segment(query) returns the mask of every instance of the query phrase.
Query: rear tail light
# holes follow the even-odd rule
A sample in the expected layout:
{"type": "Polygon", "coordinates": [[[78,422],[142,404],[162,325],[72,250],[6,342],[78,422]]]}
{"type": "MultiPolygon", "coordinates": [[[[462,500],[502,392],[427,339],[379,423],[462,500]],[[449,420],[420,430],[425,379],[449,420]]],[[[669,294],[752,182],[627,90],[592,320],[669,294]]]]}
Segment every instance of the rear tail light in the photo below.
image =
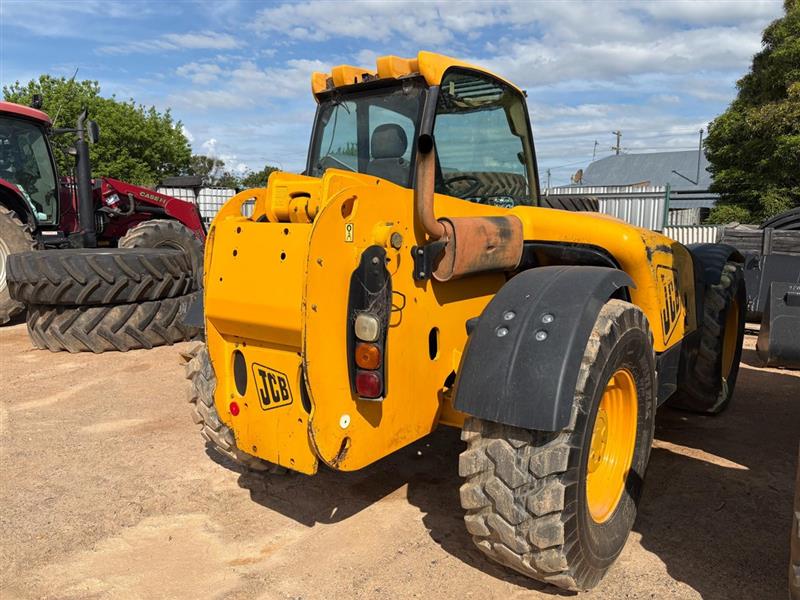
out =
{"type": "Polygon", "coordinates": [[[383,387],[382,377],[378,371],[371,371],[359,370],[356,372],[355,385],[357,394],[361,397],[373,399],[381,396],[383,387]]]}
{"type": "Polygon", "coordinates": [[[355,357],[356,363],[359,368],[373,370],[379,368],[381,364],[381,350],[377,345],[363,342],[356,345],[356,353],[355,357]]]}
{"type": "Polygon", "coordinates": [[[360,340],[367,342],[374,342],[378,340],[381,328],[379,320],[375,315],[368,313],[361,313],[356,317],[354,325],[356,337],[360,340]]]}
{"type": "Polygon", "coordinates": [[[356,399],[378,401],[383,401],[387,394],[387,355],[389,319],[392,309],[392,283],[391,276],[386,267],[387,258],[386,251],[382,246],[375,245],[367,248],[362,252],[358,265],[350,278],[347,325],[347,359],[351,390],[356,399]]]}

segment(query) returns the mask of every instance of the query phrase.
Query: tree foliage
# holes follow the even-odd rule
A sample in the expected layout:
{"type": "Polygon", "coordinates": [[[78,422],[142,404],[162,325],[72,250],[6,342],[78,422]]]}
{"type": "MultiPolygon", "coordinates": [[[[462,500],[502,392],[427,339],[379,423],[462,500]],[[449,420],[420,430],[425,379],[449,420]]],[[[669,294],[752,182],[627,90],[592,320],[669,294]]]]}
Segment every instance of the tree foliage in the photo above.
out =
{"type": "MultiPolygon", "coordinates": [[[[3,87],[3,96],[8,101],[29,105],[35,94],[41,94],[43,101],[43,109],[53,119],[57,119],[55,127],[73,127],[83,107],[89,108],[89,118],[96,121],[100,128],[100,140],[90,147],[93,175],[111,177],[141,185],[153,185],[164,177],[178,174],[188,169],[191,150],[180,121],[173,120],[169,110],[160,113],[154,106],[146,107],[131,100],[126,101],[100,96],[100,85],[95,81],[75,81],[44,75],[23,85],[19,82],[3,87]]],[[[63,152],[56,151],[56,157],[61,175],[70,174],[74,168],[74,159],[63,152]]],[[[70,135],[54,137],[54,146],[64,148],[75,139],[70,135]]]]}
{"type": "Polygon", "coordinates": [[[205,185],[209,186],[242,189],[261,187],[265,187],[270,173],[279,170],[276,166],[266,165],[262,170],[255,172],[249,170],[240,175],[232,172],[226,168],[224,161],[220,159],[203,155],[193,155],[185,174],[202,177],[205,185]]]}
{"type": "Polygon", "coordinates": [[[717,222],[759,222],[775,214],[800,205],[800,0],[785,0],[785,16],[774,21],[763,31],[762,50],[754,56],[750,71],[737,82],[738,95],[725,112],[712,122],[705,144],[714,180],[711,190],[720,193],[720,201],[711,214],[710,220],[717,222]]]}

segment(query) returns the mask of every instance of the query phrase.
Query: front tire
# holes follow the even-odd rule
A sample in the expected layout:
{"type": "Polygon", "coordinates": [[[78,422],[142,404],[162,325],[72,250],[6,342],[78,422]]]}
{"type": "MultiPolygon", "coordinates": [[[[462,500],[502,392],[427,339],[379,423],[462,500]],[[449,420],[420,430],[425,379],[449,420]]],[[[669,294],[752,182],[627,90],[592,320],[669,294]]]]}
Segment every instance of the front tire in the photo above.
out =
{"type": "Polygon", "coordinates": [[[494,560],[532,578],[569,590],[583,590],[595,587],[622,550],[634,522],[652,442],[656,401],[655,362],[651,333],[644,313],[627,302],[612,299],[601,309],[585,351],[573,401],[570,425],[560,432],[532,431],[473,418],[466,420],[461,438],[469,445],[459,458],[459,472],[466,480],[460,491],[466,526],[478,548],[494,560]]]}
{"type": "Polygon", "coordinates": [[[21,222],[14,211],[0,205],[0,325],[7,323],[12,317],[24,310],[24,304],[12,298],[6,281],[7,273],[6,261],[9,255],[33,250],[35,245],[31,227],[21,222]]]}
{"type": "Polygon", "coordinates": [[[705,414],[718,414],[728,407],[733,395],[741,358],[747,300],[741,264],[731,261],[725,264],[718,283],[705,289],[703,323],[699,331],[700,339],[696,355],[687,359],[686,374],[678,382],[678,391],[667,403],[673,407],[705,414]]]}

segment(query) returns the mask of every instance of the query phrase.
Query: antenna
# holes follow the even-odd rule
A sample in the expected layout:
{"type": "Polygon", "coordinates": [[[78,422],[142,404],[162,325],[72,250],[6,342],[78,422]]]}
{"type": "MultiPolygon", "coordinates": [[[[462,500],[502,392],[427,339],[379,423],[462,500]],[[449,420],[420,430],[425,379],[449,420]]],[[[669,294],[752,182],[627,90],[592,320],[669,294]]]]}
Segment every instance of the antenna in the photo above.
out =
{"type": "Polygon", "coordinates": [[[62,99],[56,111],[56,113],[53,119],[52,127],[55,128],[60,112],[66,98],[67,92],[71,91],[74,81],[79,69],[77,66],[69,82],[68,83],[68,87],[65,91],[65,95],[62,99]]]}
{"type": "Polygon", "coordinates": [[[621,143],[620,145],[622,133],[620,130],[610,132],[616,136],[616,145],[611,147],[611,150],[615,152],[616,155],[620,155],[621,149],[621,143]]]}
{"type": "Polygon", "coordinates": [[[699,133],[699,142],[697,164],[697,169],[695,181],[673,169],[671,172],[688,181],[694,185],[699,185],[700,167],[701,163],[702,143],[704,130],[700,128],[699,133]]]}
{"type": "Polygon", "coordinates": [[[698,185],[699,183],[700,170],[702,150],[703,136],[704,130],[701,128],[699,131],[699,144],[698,148],[697,167],[696,181],[698,185]]]}
{"type": "Polygon", "coordinates": [[[593,162],[595,161],[597,146],[598,148],[598,142],[596,139],[594,142],[593,155],[592,160],[593,162]]]}

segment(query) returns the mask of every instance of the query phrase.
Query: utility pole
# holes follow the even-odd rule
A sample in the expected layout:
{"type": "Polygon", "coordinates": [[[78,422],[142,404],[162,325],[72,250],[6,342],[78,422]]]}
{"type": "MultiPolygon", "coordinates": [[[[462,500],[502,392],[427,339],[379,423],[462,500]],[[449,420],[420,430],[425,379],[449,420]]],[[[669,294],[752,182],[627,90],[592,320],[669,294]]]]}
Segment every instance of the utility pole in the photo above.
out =
{"type": "Polygon", "coordinates": [[[598,141],[596,140],[594,141],[593,156],[592,160],[593,162],[595,161],[597,146],[598,148],[598,141]]]}
{"type": "Polygon", "coordinates": [[[619,130],[615,131],[611,131],[616,137],[616,145],[611,148],[612,151],[614,151],[616,155],[619,155],[621,151],[621,140],[622,132],[619,130]]]}

